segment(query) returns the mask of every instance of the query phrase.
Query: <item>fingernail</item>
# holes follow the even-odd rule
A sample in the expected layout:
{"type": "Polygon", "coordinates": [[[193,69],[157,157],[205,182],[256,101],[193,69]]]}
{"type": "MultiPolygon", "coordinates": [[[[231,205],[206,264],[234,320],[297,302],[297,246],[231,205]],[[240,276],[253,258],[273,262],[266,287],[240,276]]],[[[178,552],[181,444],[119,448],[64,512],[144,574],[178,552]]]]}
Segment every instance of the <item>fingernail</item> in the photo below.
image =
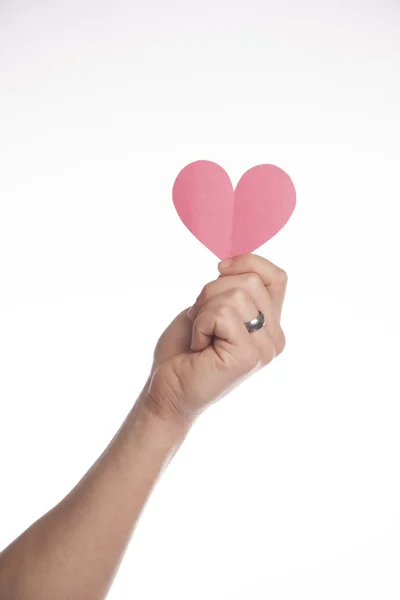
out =
{"type": "Polygon", "coordinates": [[[187,316],[191,319],[192,315],[192,308],[191,306],[187,312],[187,316]]]}
{"type": "Polygon", "coordinates": [[[233,264],[233,259],[231,258],[220,262],[218,265],[218,267],[223,269],[228,268],[233,264]]]}

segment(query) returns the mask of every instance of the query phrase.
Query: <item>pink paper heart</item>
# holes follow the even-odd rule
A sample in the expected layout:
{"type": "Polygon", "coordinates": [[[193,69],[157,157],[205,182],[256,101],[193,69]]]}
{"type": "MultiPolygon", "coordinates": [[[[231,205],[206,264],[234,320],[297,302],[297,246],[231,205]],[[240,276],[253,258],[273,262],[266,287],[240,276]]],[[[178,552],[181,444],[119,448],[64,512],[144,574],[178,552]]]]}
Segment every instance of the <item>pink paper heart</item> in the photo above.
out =
{"type": "Polygon", "coordinates": [[[258,165],[247,171],[241,178],[235,190],[226,171],[217,164],[209,161],[199,160],[188,165],[178,174],[173,187],[173,201],[179,217],[192,234],[217,256],[221,260],[241,254],[253,252],[280,231],[290,218],[296,203],[296,192],[290,177],[281,169],[273,165],[258,165]]]}

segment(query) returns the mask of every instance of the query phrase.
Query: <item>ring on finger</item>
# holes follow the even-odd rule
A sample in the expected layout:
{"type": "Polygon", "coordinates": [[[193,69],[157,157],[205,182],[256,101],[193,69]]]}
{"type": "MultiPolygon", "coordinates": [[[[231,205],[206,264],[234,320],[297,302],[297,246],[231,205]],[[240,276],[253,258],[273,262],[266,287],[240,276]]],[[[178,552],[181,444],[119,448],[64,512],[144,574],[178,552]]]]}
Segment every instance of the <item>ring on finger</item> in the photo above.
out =
{"type": "Polygon", "coordinates": [[[246,322],[245,325],[249,333],[252,333],[260,329],[266,325],[265,316],[261,311],[259,311],[259,315],[255,318],[250,321],[246,322]]]}

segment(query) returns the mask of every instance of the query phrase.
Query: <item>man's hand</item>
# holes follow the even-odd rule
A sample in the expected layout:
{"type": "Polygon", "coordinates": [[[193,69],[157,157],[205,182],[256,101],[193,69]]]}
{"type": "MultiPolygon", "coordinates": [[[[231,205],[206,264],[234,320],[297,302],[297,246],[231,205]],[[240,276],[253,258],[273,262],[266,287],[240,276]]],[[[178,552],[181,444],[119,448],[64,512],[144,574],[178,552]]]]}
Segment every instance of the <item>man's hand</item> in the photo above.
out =
{"type": "Polygon", "coordinates": [[[185,310],[178,315],[161,336],[155,349],[153,366],[148,385],[147,402],[148,408],[163,419],[189,423],[209,405],[223,396],[247,376],[272,361],[274,357],[284,351],[285,339],[280,323],[281,314],[287,283],[286,273],[262,257],[254,255],[242,255],[234,258],[230,265],[218,264],[221,276],[206,285],[189,311],[185,310]],[[260,310],[265,316],[266,326],[252,333],[248,333],[245,323],[257,317],[260,310]]]}
{"type": "Polygon", "coordinates": [[[103,600],[115,575],[135,525],[155,483],[183,441],[195,417],[206,407],[228,391],[252,371],[268,363],[283,350],[285,340],[280,325],[280,315],[286,287],[286,273],[259,256],[246,255],[237,257],[231,267],[219,266],[221,276],[205,286],[187,315],[187,309],[176,318],[162,335],[155,349],[153,367],[142,393],[117,433],[108,446],[76,486],[58,504],[29,527],[0,554],[0,598],[12,600],[103,600]],[[266,326],[252,334],[247,331],[245,323],[258,316],[259,310],[265,314],[266,326]]]}

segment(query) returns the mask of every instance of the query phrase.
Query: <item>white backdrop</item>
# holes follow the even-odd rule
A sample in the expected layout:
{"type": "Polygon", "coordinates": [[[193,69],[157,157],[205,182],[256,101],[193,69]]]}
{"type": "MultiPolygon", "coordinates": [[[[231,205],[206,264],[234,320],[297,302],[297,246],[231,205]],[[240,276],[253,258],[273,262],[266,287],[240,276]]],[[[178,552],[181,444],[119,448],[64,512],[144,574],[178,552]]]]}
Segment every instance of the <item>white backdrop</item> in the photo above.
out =
{"type": "Polygon", "coordinates": [[[286,229],[258,251],[289,272],[289,284],[283,322],[288,344],[282,356],[204,414],[159,483],[141,519],[110,594],[110,599],[273,600],[399,600],[400,528],[399,288],[400,14],[397,0],[343,1],[204,0],[200,1],[0,1],[0,548],[4,546],[65,495],[104,449],[128,412],[146,378],[155,341],[176,313],[193,302],[204,284],[217,276],[217,259],[188,233],[174,211],[170,189],[179,170],[194,159],[220,162],[236,183],[245,170],[259,163],[275,163],[289,173],[297,188],[298,206],[286,229]]]}

